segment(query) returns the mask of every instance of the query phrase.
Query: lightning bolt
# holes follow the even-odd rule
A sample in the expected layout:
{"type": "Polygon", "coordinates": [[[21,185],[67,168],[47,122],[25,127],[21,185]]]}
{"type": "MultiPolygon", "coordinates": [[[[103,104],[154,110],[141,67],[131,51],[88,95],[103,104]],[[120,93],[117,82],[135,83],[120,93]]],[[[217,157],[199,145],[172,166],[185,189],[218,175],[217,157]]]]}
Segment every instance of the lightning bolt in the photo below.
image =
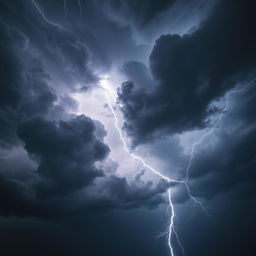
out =
{"type": "Polygon", "coordinates": [[[208,131],[199,138],[199,140],[192,144],[190,152],[190,155],[188,163],[186,170],[186,174],[185,183],[184,183],[187,189],[189,195],[192,200],[201,206],[201,207],[206,213],[207,214],[206,208],[204,206],[201,201],[200,201],[191,194],[191,191],[189,185],[188,186],[189,180],[189,173],[192,163],[193,157],[194,159],[195,153],[196,147],[197,147],[208,137],[213,134],[214,131],[223,118],[224,114],[228,111],[230,96],[237,93],[240,93],[248,89],[250,86],[255,84],[256,79],[254,79],[242,88],[232,90],[227,93],[225,97],[225,102],[224,107],[214,124],[208,131]]]}
{"type": "MultiPolygon", "coordinates": [[[[223,110],[209,131],[204,134],[197,142],[193,143],[191,147],[191,151],[189,161],[186,170],[186,176],[185,181],[181,180],[172,179],[162,174],[149,165],[140,157],[131,152],[128,147],[126,141],[120,128],[119,129],[118,119],[109,97],[109,93],[114,99],[114,94],[115,92],[111,89],[104,83],[101,84],[104,90],[104,94],[108,105],[114,117],[115,122],[115,126],[118,132],[120,139],[122,142],[124,149],[132,158],[141,162],[144,167],[148,169],[156,175],[157,175],[164,180],[170,183],[176,183],[185,185],[189,195],[190,199],[194,201],[196,204],[200,205],[204,212],[208,215],[207,211],[202,202],[192,195],[190,188],[188,184],[189,180],[189,172],[195,152],[195,148],[199,145],[209,136],[213,133],[215,129],[222,119],[224,115],[228,109],[230,96],[236,93],[242,92],[246,90],[255,80],[249,83],[244,87],[239,89],[235,89],[227,93],[225,99],[225,104],[223,110]]],[[[167,230],[168,236],[168,245],[170,252],[171,256],[175,256],[173,246],[171,241],[172,239],[172,235],[174,234],[178,243],[182,250],[183,255],[185,255],[185,251],[183,246],[175,229],[175,211],[171,196],[171,190],[169,187],[168,191],[168,196],[170,212],[170,221],[168,231],[167,230]]],[[[107,79],[103,77],[102,81],[107,79]]]]}
{"type": "Polygon", "coordinates": [[[171,255],[173,256],[174,254],[171,242],[171,237],[173,232],[174,233],[176,237],[176,239],[178,243],[182,250],[182,254],[185,255],[185,251],[184,248],[181,243],[179,239],[178,233],[176,231],[174,223],[175,217],[175,212],[171,197],[171,189],[168,189],[168,196],[169,204],[171,211],[170,222],[168,232],[168,244],[170,251],[171,255]]]}
{"type": "MultiPolygon", "coordinates": [[[[102,82],[107,78],[103,78],[101,81],[101,85],[104,90],[104,94],[108,105],[114,118],[115,122],[115,127],[118,132],[120,139],[122,142],[125,151],[134,159],[139,161],[145,168],[150,170],[153,173],[169,183],[184,184],[185,182],[181,180],[172,179],[162,174],[158,171],[156,170],[144,161],[140,156],[136,155],[130,151],[127,145],[126,141],[120,128],[119,129],[119,124],[117,116],[113,107],[110,100],[109,94],[114,98],[113,93],[114,95],[114,91],[112,90],[102,82]]],[[[173,233],[176,237],[178,243],[182,249],[182,250],[184,254],[184,249],[179,239],[176,231],[174,225],[175,215],[175,211],[171,196],[171,190],[169,187],[168,192],[168,197],[170,209],[170,222],[168,230],[168,245],[170,252],[171,256],[175,256],[173,246],[171,242],[172,238],[173,233]]]]}
{"type": "Polygon", "coordinates": [[[46,23],[48,23],[48,24],[58,28],[62,30],[65,30],[65,28],[59,24],[53,22],[49,20],[46,16],[43,11],[35,0],[31,0],[31,1],[41,16],[46,23]]]}

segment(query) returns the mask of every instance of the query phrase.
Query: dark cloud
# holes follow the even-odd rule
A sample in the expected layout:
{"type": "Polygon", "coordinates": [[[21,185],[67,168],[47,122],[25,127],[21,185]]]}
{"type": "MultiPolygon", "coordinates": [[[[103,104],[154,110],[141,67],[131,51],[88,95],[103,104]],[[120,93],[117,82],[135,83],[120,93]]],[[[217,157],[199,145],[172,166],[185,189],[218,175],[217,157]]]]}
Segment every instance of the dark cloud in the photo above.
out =
{"type": "Polygon", "coordinates": [[[211,101],[220,97],[229,89],[233,87],[238,81],[243,81],[249,78],[255,70],[255,60],[256,51],[254,43],[256,39],[253,30],[253,25],[255,20],[253,12],[253,3],[241,1],[226,1],[220,3],[213,11],[211,16],[193,34],[181,36],[177,35],[163,35],[156,42],[150,56],[150,68],[157,85],[152,93],[148,93],[138,89],[130,83],[125,83],[119,92],[119,99],[124,104],[123,111],[126,121],[125,127],[130,135],[134,137],[134,144],[139,143],[152,137],[167,134],[179,133],[192,129],[201,128],[207,125],[206,119],[209,113],[208,105],[211,101]]]}
{"type": "Polygon", "coordinates": [[[167,183],[161,180],[157,182],[147,181],[149,182],[144,182],[141,178],[145,173],[138,173],[132,181],[128,181],[126,178],[113,175],[104,178],[96,183],[96,190],[92,189],[94,192],[91,199],[88,200],[89,204],[88,211],[103,211],[117,208],[118,209],[127,209],[144,207],[149,209],[155,208],[160,204],[166,203],[166,201],[162,194],[172,185],[167,183]]]}
{"type": "MultiPolygon", "coordinates": [[[[7,159],[1,170],[1,203],[1,215],[13,215],[23,216],[52,217],[60,215],[61,211],[52,202],[71,194],[76,191],[91,185],[95,178],[103,176],[102,170],[96,167],[95,163],[106,158],[109,149],[102,141],[105,133],[98,131],[96,136],[96,126],[92,120],[84,116],[77,117],[68,121],[61,121],[57,122],[47,120],[40,116],[36,116],[20,123],[18,127],[18,135],[25,144],[25,148],[30,155],[34,162],[36,162],[36,166],[20,162],[19,163],[23,165],[17,171],[13,171],[13,164],[7,159]]],[[[69,209],[64,210],[61,215],[66,215],[69,209]]],[[[18,158],[14,156],[13,159],[18,158]]]]}
{"type": "Polygon", "coordinates": [[[95,162],[103,160],[109,151],[108,147],[99,139],[94,136],[95,126],[92,120],[84,116],[80,116],[75,119],[68,121],[61,121],[57,124],[38,117],[31,119],[20,124],[18,128],[18,135],[25,143],[25,149],[31,154],[35,154],[39,159],[38,173],[42,180],[36,187],[40,195],[43,197],[48,194],[65,194],[83,187],[91,183],[95,178],[103,175],[102,171],[98,170],[95,166],[95,162]]]}
{"type": "Polygon", "coordinates": [[[1,40],[1,75],[2,81],[0,90],[1,90],[0,118],[1,126],[1,139],[3,143],[11,144],[17,142],[16,129],[16,124],[26,116],[30,116],[36,114],[47,114],[49,110],[53,107],[53,103],[57,100],[54,90],[50,86],[50,77],[44,70],[40,61],[35,59],[26,60],[27,58],[23,56],[24,52],[17,51],[22,47],[24,40],[16,30],[9,27],[1,22],[1,33],[3,36],[3,40],[1,40]],[[22,64],[22,55],[27,63],[27,65],[22,64]]]}

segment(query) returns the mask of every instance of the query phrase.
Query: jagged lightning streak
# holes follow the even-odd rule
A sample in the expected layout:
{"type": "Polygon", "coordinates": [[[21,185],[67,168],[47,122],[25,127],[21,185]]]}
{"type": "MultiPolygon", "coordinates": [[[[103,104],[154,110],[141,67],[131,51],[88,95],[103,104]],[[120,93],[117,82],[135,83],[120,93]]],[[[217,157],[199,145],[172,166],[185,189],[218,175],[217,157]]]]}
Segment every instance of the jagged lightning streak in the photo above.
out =
{"type": "Polygon", "coordinates": [[[41,9],[40,7],[35,0],[31,0],[31,1],[41,16],[45,22],[62,30],[65,30],[65,28],[59,24],[53,22],[49,20],[41,9]]]}
{"type": "MultiPolygon", "coordinates": [[[[120,139],[122,142],[125,151],[134,159],[138,160],[144,167],[148,169],[156,175],[157,175],[162,179],[168,182],[169,183],[177,183],[181,184],[185,183],[184,181],[180,180],[172,179],[162,174],[149,165],[140,157],[136,155],[129,150],[125,139],[121,130],[121,128],[119,128],[118,119],[110,100],[109,95],[109,93],[112,97],[114,92],[103,82],[107,79],[105,78],[104,77],[101,81],[101,86],[102,86],[104,90],[104,94],[108,105],[114,118],[115,122],[115,126],[118,132],[120,139]]],[[[173,247],[171,242],[172,234],[174,233],[176,237],[178,243],[182,249],[183,254],[184,253],[184,249],[178,237],[178,235],[176,231],[174,226],[175,212],[171,197],[171,190],[169,187],[168,192],[168,196],[169,204],[171,211],[170,222],[168,230],[168,245],[170,252],[171,256],[174,256],[174,252],[173,247]]]]}
{"type": "Polygon", "coordinates": [[[254,79],[242,88],[232,90],[227,93],[225,97],[225,102],[224,107],[214,124],[209,130],[209,131],[202,135],[199,140],[192,144],[191,148],[190,155],[188,163],[186,170],[186,176],[185,183],[184,183],[187,189],[189,195],[192,200],[199,204],[206,213],[208,213],[207,212],[201,201],[200,201],[193,196],[192,197],[191,191],[188,185],[189,179],[189,171],[192,163],[193,157],[194,159],[195,151],[196,147],[200,145],[204,140],[212,134],[222,119],[225,113],[227,112],[229,105],[230,96],[234,94],[242,92],[248,89],[250,86],[255,84],[256,79],[254,79]]]}
{"type": "Polygon", "coordinates": [[[125,139],[120,128],[119,129],[118,119],[116,115],[115,111],[111,103],[108,93],[112,92],[111,91],[110,89],[106,88],[106,86],[104,86],[104,94],[108,105],[114,117],[115,121],[115,126],[118,132],[120,139],[121,140],[124,147],[124,150],[133,158],[137,160],[142,163],[142,165],[157,175],[161,178],[170,183],[184,183],[184,181],[180,180],[172,179],[166,176],[165,176],[146,163],[142,158],[136,155],[129,150],[125,139]]]}
{"type": "Polygon", "coordinates": [[[173,249],[171,243],[171,237],[172,233],[174,233],[176,237],[176,239],[178,243],[182,250],[182,254],[185,255],[185,251],[184,248],[181,243],[179,239],[179,237],[176,231],[174,223],[175,217],[175,212],[173,204],[171,198],[171,189],[168,189],[168,195],[169,205],[171,209],[171,211],[170,222],[168,232],[168,245],[172,256],[173,255],[174,255],[173,249]]]}

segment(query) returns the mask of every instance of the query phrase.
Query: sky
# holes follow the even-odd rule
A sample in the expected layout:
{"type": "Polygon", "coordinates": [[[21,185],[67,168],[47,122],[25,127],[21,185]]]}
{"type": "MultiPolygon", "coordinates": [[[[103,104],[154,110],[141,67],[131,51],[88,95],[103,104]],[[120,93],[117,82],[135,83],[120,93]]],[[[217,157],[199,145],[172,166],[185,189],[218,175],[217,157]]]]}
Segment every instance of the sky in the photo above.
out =
{"type": "Polygon", "coordinates": [[[256,194],[255,190],[256,174],[256,63],[255,2],[247,0],[39,0],[0,0],[0,68],[1,80],[0,89],[0,250],[3,255],[92,256],[106,255],[111,256],[251,256],[255,255],[256,229],[256,194]]]}

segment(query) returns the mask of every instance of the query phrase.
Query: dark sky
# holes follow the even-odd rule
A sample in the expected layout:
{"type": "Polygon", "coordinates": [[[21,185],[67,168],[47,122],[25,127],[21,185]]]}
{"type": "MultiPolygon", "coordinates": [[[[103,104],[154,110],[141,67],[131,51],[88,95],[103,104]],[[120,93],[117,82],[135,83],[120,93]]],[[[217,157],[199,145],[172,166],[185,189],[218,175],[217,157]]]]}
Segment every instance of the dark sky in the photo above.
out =
{"type": "Polygon", "coordinates": [[[256,240],[256,75],[256,4],[251,0],[118,0],[0,0],[0,59],[0,251],[1,255],[94,256],[104,255],[111,256],[254,256],[256,240]],[[170,242],[174,255],[168,246],[168,229],[173,215],[175,215],[170,242]],[[171,206],[168,198],[168,192],[171,196],[171,206]],[[167,182],[173,178],[177,182],[167,182]]]}

